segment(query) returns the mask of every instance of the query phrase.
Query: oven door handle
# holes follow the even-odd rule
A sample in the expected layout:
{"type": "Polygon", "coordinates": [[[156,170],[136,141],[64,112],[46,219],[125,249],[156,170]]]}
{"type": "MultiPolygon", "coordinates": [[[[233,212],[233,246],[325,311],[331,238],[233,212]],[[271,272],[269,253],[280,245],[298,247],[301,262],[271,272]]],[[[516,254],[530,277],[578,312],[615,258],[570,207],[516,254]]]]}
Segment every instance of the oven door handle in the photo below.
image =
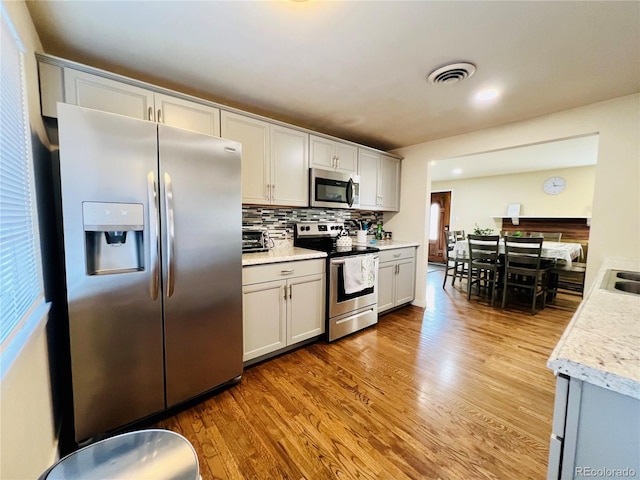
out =
{"type": "Polygon", "coordinates": [[[353,206],[354,198],[354,183],[352,178],[349,178],[348,184],[347,187],[347,198],[348,206],[351,207],[353,206]]]}
{"type": "MultiPolygon", "coordinates": [[[[345,260],[343,259],[337,259],[335,260],[331,260],[331,265],[341,265],[345,263],[345,260]]],[[[374,260],[375,260],[379,259],[379,255],[374,255],[374,260]]]]}

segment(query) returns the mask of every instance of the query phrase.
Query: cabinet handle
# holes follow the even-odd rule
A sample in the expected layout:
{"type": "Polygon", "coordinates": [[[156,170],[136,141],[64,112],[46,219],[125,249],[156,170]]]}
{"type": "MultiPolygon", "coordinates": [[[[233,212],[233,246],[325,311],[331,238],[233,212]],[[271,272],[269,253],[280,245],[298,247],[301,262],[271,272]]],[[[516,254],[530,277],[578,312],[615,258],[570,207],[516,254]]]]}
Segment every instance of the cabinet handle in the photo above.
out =
{"type": "Polygon", "coordinates": [[[286,284],[283,288],[283,293],[284,291],[283,298],[286,303],[287,297],[287,287],[286,284]]]}
{"type": "Polygon", "coordinates": [[[276,186],[277,185],[273,184],[271,186],[271,200],[274,201],[276,197],[275,188],[276,190],[276,186]]]}
{"type": "Polygon", "coordinates": [[[270,186],[269,184],[265,184],[265,196],[267,200],[269,200],[271,199],[270,194],[270,186]]]}
{"type": "Polygon", "coordinates": [[[281,270],[281,275],[291,275],[296,271],[293,269],[289,269],[291,270],[281,270]]]}
{"type": "Polygon", "coordinates": [[[336,169],[339,169],[340,167],[340,157],[338,156],[336,156],[336,169]]]}
{"type": "Polygon", "coordinates": [[[399,274],[399,265],[396,265],[396,272],[394,273],[399,274]]]}
{"type": "Polygon", "coordinates": [[[161,109],[158,109],[157,112],[157,122],[159,123],[163,123],[161,119],[161,109]]]}
{"type": "Polygon", "coordinates": [[[393,257],[396,258],[400,257],[402,255],[400,254],[394,254],[393,257]]]}
{"type": "Polygon", "coordinates": [[[292,285],[289,285],[289,299],[292,299],[292,285]]]}
{"type": "Polygon", "coordinates": [[[148,119],[149,121],[153,121],[153,111],[152,107],[148,107],[148,119]]]}

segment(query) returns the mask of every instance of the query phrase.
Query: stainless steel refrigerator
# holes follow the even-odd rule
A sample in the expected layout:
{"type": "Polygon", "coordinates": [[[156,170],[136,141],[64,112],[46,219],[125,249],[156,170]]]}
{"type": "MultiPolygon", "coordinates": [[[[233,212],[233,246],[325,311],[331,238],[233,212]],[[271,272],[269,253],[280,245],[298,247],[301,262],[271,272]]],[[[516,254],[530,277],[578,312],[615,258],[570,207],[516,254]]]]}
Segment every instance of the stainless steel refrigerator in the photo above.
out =
{"type": "Polygon", "coordinates": [[[59,146],[66,282],[69,321],[75,436],[77,442],[87,440],[181,403],[239,377],[242,372],[241,227],[241,145],[235,142],[158,124],[69,105],[58,104],[59,146]]]}

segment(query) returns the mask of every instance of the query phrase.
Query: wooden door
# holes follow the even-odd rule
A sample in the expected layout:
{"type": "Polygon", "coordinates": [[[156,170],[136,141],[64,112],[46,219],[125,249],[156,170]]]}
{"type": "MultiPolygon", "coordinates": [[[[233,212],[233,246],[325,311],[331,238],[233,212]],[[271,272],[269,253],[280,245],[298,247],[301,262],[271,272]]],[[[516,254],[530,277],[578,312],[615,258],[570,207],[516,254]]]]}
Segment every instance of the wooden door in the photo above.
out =
{"type": "Polygon", "coordinates": [[[429,238],[429,243],[428,262],[443,263],[446,261],[446,237],[445,233],[449,228],[450,209],[451,197],[451,191],[446,192],[431,193],[430,227],[429,238]]]}

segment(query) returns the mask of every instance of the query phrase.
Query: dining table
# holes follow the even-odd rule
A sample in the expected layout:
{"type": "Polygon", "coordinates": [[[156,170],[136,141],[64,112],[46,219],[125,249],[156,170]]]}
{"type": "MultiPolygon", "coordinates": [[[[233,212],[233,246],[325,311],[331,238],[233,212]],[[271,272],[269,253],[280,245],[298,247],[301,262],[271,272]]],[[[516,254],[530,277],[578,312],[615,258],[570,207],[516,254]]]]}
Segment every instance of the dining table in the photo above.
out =
{"type": "MultiPolygon", "coordinates": [[[[542,250],[541,257],[564,262],[570,267],[572,261],[578,259],[582,253],[582,245],[579,243],[564,242],[544,241],[542,245],[542,250]]],[[[456,255],[460,257],[468,256],[469,253],[468,240],[458,240],[455,244],[454,251],[456,255]]],[[[499,253],[504,256],[505,250],[504,240],[500,238],[499,245],[499,253]]]]}

